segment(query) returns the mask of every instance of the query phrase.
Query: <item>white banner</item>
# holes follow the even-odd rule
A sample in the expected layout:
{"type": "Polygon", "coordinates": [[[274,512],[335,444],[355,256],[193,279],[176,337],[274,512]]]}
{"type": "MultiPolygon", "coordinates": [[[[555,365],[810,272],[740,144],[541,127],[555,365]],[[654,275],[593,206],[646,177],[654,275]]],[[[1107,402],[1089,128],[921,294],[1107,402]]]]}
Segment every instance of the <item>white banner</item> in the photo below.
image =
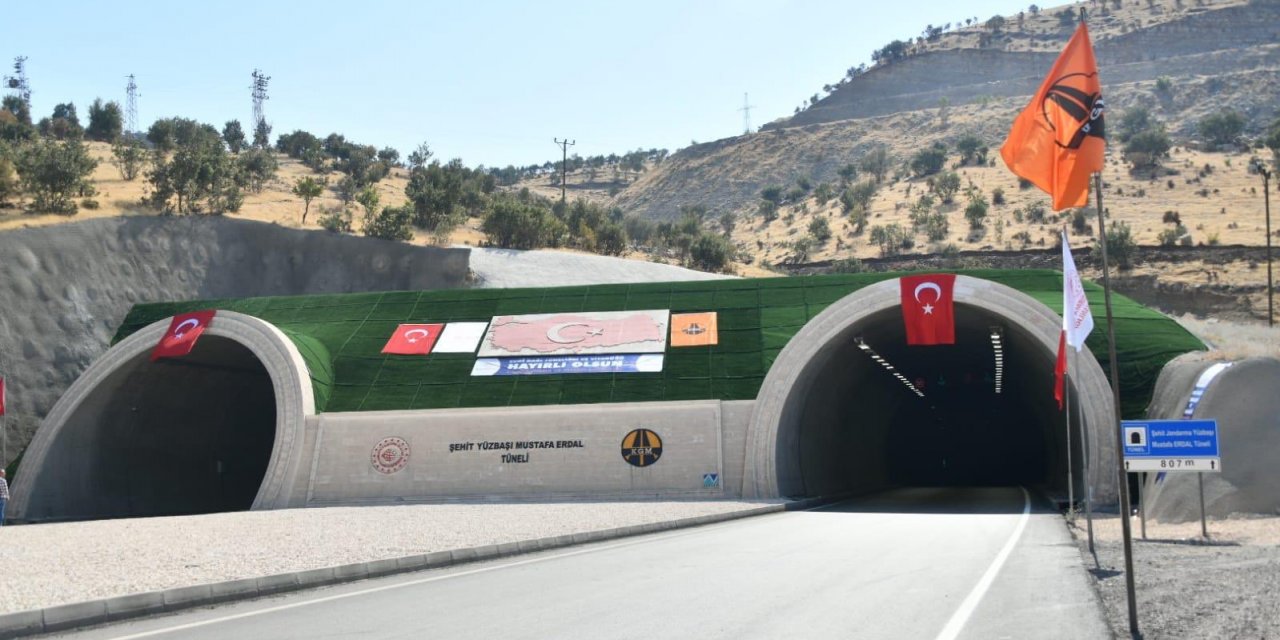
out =
{"type": "Polygon", "coordinates": [[[1063,328],[1066,333],[1066,341],[1078,351],[1083,348],[1087,337],[1094,327],[1094,322],[1080,277],[1071,253],[1068,237],[1064,229],[1062,236],[1064,301],[1063,306],[1063,328]]]}
{"type": "Polygon", "coordinates": [[[438,353],[475,353],[488,326],[488,322],[453,322],[447,324],[435,346],[433,352],[438,353]]]}

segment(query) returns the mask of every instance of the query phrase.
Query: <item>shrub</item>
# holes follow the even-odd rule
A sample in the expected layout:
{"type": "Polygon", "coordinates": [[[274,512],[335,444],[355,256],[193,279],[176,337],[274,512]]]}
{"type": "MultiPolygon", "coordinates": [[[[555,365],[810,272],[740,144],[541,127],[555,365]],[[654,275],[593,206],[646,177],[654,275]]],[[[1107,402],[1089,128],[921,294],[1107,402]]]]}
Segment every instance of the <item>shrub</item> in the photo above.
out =
{"type": "Polygon", "coordinates": [[[834,192],[829,182],[821,182],[814,191],[814,197],[819,205],[824,205],[834,197],[834,192]]]}
{"type": "Polygon", "coordinates": [[[1133,238],[1130,227],[1127,223],[1121,221],[1112,223],[1107,231],[1105,240],[1107,248],[1109,261],[1118,264],[1121,269],[1126,270],[1132,268],[1134,254],[1136,250],[1136,243],[1133,238]]]}
{"type": "Polygon", "coordinates": [[[940,143],[936,143],[931,147],[918,151],[913,157],[910,164],[912,172],[918,177],[928,176],[940,172],[946,162],[946,147],[940,143]]]}
{"type": "Polygon", "coordinates": [[[322,206],[323,215],[317,221],[320,227],[328,231],[335,233],[352,233],[353,229],[352,224],[352,216],[350,211],[344,207],[326,211],[322,206]]]}
{"type": "Polygon", "coordinates": [[[862,273],[868,270],[865,265],[858,257],[850,257],[848,258],[840,259],[833,262],[831,269],[832,273],[846,274],[847,273],[862,273]]]}
{"type": "Polygon", "coordinates": [[[108,102],[104,104],[98,97],[89,107],[89,125],[85,132],[86,137],[91,140],[107,142],[114,142],[121,136],[123,129],[123,121],[120,106],[115,102],[108,102]]]}
{"type": "Polygon", "coordinates": [[[808,227],[809,233],[820,246],[824,245],[830,240],[832,233],[827,218],[823,216],[816,216],[811,221],[808,227]]]}
{"type": "Polygon", "coordinates": [[[134,138],[126,138],[113,145],[112,150],[113,157],[112,163],[121,173],[123,180],[132,181],[139,175],[147,160],[148,155],[142,142],[134,138]]]}
{"type": "Polygon", "coordinates": [[[942,203],[949,204],[953,202],[955,194],[959,191],[961,184],[960,176],[952,171],[950,171],[939,175],[929,180],[929,191],[939,196],[942,203]]]}
{"type": "Polygon", "coordinates": [[[1158,241],[1161,246],[1174,246],[1180,239],[1188,234],[1187,230],[1183,225],[1179,224],[1174,228],[1162,230],[1158,235],[1158,241]]]}
{"type": "Polygon", "coordinates": [[[482,221],[481,229],[486,235],[489,243],[499,247],[521,249],[532,249],[557,245],[566,232],[565,224],[555,217],[550,210],[544,207],[511,199],[502,199],[495,202],[482,221]]]}
{"type": "Polygon", "coordinates": [[[971,134],[967,134],[959,139],[956,143],[956,148],[961,155],[961,164],[975,164],[980,165],[985,164],[988,147],[984,144],[980,138],[971,134]]]}
{"type": "Polygon", "coordinates": [[[100,208],[100,204],[97,200],[90,198],[86,198],[80,201],[80,206],[86,209],[92,210],[96,210],[100,208]]]}
{"type": "Polygon", "coordinates": [[[1043,204],[1039,202],[1034,202],[1025,206],[1022,210],[1024,216],[1027,221],[1031,223],[1039,224],[1045,221],[1047,213],[1043,204]]]}
{"type": "Polygon", "coordinates": [[[366,213],[363,231],[364,235],[368,237],[392,240],[408,241],[414,239],[412,230],[414,213],[413,207],[406,203],[399,207],[385,207],[375,215],[371,216],[366,213]]]}
{"type": "Polygon", "coordinates": [[[26,147],[17,154],[16,165],[23,191],[31,197],[33,209],[40,212],[75,213],[76,207],[71,198],[86,191],[85,187],[90,186],[88,178],[99,162],[88,155],[87,147],[77,139],[64,142],[40,140],[26,147]]]}
{"type": "Polygon", "coordinates": [[[1005,192],[1002,188],[997,187],[992,190],[992,199],[991,201],[993,205],[1002,205],[1006,204],[1005,192]]]}
{"type": "Polygon", "coordinates": [[[1168,210],[1163,213],[1162,220],[1163,223],[1170,223],[1178,225],[1181,225],[1181,221],[1180,214],[1176,211],[1168,210]]]}
{"type": "Polygon", "coordinates": [[[696,269],[713,272],[724,272],[730,267],[734,256],[734,249],[727,239],[715,234],[701,234],[692,244],[689,253],[691,264],[696,269]]]}
{"type": "Polygon", "coordinates": [[[965,210],[965,217],[969,224],[971,229],[979,229],[984,226],[984,222],[988,212],[988,204],[983,196],[979,194],[971,198],[965,210]]]}
{"type": "Polygon", "coordinates": [[[1076,234],[1092,235],[1092,228],[1088,221],[1086,210],[1082,208],[1072,211],[1071,223],[1071,227],[1076,234]]]}
{"type": "Polygon", "coordinates": [[[1225,109],[1205,117],[1197,124],[1200,135],[1204,137],[1209,144],[1215,147],[1220,147],[1235,142],[1245,127],[1245,119],[1241,114],[1229,109],[1225,109]]]}
{"type": "Polygon", "coordinates": [[[780,205],[783,200],[783,187],[774,185],[764,188],[761,193],[761,198],[776,205],[780,205]]]}
{"type": "Polygon", "coordinates": [[[878,188],[877,184],[871,180],[867,180],[851,186],[846,189],[841,195],[841,203],[844,211],[848,213],[856,209],[866,210],[870,208],[873,199],[877,192],[878,188]]]}
{"type": "Polygon", "coordinates": [[[860,161],[859,166],[861,170],[873,176],[877,183],[883,182],[884,178],[888,172],[893,162],[893,159],[884,146],[877,146],[864,155],[860,161]]]}
{"type": "Polygon", "coordinates": [[[1117,138],[1121,143],[1126,142],[1135,135],[1159,125],[1151,115],[1150,111],[1143,107],[1135,107],[1126,110],[1120,118],[1117,129],[1117,138]]]}
{"type": "Polygon", "coordinates": [[[4,206],[9,203],[10,199],[16,197],[20,192],[18,179],[16,175],[13,162],[2,154],[0,154],[0,206],[4,206]]]}
{"type": "Polygon", "coordinates": [[[267,183],[274,178],[278,169],[278,162],[270,151],[256,146],[241,153],[235,161],[238,170],[237,175],[237,183],[255,193],[261,192],[267,183]]]}
{"type": "Polygon", "coordinates": [[[1159,126],[1145,130],[1130,137],[1123,147],[1123,157],[1134,169],[1145,169],[1158,167],[1163,159],[1168,156],[1171,144],[1165,130],[1159,126]]]}

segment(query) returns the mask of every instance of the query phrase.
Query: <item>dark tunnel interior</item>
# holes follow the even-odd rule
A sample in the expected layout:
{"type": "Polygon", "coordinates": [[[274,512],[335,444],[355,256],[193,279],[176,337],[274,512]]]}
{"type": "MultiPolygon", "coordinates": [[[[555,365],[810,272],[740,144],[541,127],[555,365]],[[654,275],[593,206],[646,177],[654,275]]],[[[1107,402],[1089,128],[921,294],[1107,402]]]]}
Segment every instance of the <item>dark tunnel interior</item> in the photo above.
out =
{"type": "MultiPolygon", "coordinates": [[[[806,384],[797,384],[792,399],[799,404],[795,449],[800,487],[790,486],[791,492],[806,495],[858,494],[898,487],[999,486],[1019,485],[1065,495],[1067,462],[1065,423],[1053,394],[1055,355],[1013,323],[979,307],[956,304],[956,344],[943,346],[907,346],[901,311],[896,307],[873,315],[854,326],[828,345],[805,373],[806,384]],[[1001,356],[1000,393],[996,393],[998,343],[1001,356]],[[899,374],[925,395],[920,397],[894,374],[899,374]]],[[[1079,487],[1081,464],[1077,411],[1073,414],[1072,463],[1079,487]]]]}
{"type": "Polygon", "coordinates": [[[261,362],[245,347],[230,339],[205,335],[187,357],[150,362],[147,352],[113,372],[75,411],[51,445],[42,476],[34,488],[28,512],[28,519],[82,519],[197,514],[249,509],[261,485],[275,439],[276,406],[272,382],[261,362]]]}

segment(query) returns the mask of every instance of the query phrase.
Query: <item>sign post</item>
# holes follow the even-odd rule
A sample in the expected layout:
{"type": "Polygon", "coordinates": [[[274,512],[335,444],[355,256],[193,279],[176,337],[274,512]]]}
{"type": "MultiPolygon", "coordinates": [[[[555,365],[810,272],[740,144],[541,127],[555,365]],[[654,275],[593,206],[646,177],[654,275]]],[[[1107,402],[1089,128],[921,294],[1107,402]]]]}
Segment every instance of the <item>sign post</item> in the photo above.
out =
{"type": "MultiPolygon", "coordinates": [[[[1217,420],[1174,420],[1123,421],[1125,472],[1197,472],[1202,529],[1202,537],[1208,538],[1206,514],[1203,485],[1203,473],[1221,473],[1221,463],[1217,420]]],[[[1145,539],[1145,504],[1141,504],[1143,533],[1145,539]]]]}

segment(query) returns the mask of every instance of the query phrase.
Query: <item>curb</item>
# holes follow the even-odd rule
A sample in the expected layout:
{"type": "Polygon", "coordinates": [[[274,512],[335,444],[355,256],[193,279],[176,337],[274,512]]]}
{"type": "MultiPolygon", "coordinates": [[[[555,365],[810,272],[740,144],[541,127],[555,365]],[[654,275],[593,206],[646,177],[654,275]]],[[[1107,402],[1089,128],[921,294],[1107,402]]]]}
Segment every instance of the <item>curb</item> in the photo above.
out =
{"type": "Polygon", "coordinates": [[[132,618],[337,584],[378,577],[444,567],[639,535],[692,527],[781,512],[807,509],[833,500],[826,498],[810,498],[732,512],[535,539],[436,552],[200,585],[173,588],[23,611],[0,615],[0,639],[13,638],[68,630],[132,618]]]}

